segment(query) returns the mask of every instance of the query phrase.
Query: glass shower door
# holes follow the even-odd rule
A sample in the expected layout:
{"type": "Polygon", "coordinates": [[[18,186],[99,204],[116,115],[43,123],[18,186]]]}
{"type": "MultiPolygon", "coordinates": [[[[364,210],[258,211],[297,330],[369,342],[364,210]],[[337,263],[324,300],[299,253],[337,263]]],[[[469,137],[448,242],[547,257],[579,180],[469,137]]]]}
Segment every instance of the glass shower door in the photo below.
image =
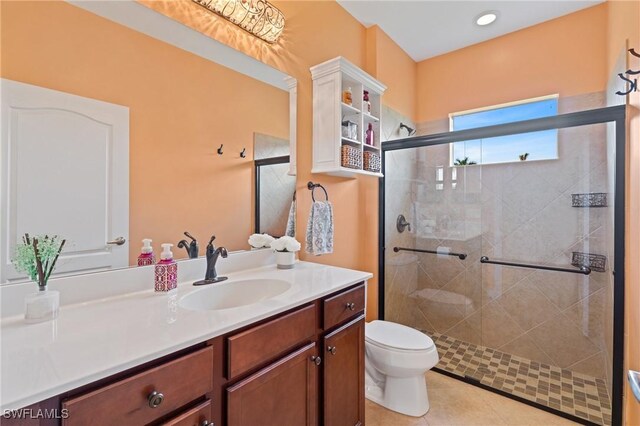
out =
{"type": "Polygon", "coordinates": [[[407,325],[427,333],[439,348],[450,347],[453,352],[457,349],[446,340],[451,335],[465,341],[480,343],[481,303],[481,266],[479,262],[481,247],[481,202],[480,167],[453,166],[451,159],[451,144],[437,145],[391,151],[386,154],[385,197],[385,319],[407,325]]]}

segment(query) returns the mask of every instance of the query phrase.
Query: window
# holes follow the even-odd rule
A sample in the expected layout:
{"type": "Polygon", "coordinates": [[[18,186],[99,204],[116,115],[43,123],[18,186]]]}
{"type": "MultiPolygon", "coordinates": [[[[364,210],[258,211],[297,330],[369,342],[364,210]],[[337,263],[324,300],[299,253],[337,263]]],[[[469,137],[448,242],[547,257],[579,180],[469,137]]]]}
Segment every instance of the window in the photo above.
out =
{"type": "MultiPolygon", "coordinates": [[[[557,129],[498,137],[481,140],[472,140],[454,143],[452,145],[451,165],[489,164],[537,160],[557,159],[557,129]]],[[[451,130],[455,131],[502,124],[557,115],[558,99],[555,95],[551,97],[539,98],[518,103],[451,114],[450,119],[451,130]]]]}

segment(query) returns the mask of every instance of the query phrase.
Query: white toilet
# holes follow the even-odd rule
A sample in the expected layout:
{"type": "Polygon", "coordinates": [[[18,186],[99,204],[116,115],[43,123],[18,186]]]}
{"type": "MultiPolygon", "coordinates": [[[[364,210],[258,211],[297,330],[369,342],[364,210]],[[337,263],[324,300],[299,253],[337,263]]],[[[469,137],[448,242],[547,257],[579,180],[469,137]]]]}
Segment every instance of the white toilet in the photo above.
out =
{"type": "Polygon", "coordinates": [[[439,359],[434,342],[425,334],[412,328],[392,322],[375,320],[365,325],[365,396],[370,400],[389,409],[406,415],[418,417],[426,414],[429,409],[429,404],[425,377],[425,373],[436,365],[439,359]]]}

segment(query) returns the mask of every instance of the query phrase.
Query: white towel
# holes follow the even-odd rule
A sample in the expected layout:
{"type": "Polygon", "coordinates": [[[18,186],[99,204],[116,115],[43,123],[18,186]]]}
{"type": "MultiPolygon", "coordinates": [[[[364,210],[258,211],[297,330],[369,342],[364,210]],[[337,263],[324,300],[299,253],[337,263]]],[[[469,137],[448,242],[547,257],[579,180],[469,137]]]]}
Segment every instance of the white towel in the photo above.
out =
{"type": "Polygon", "coordinates": [[[332,206],[329,201],[314,201],[311,210],[307,226],[306,235],[306,252],[315,255],[329,254],[333,252],[333,217],[332,206]]]}
{"type": "Polygon", "coordinates": [[[286,230],[285,234],[286,236],[295,237],[296,229],[296,200],[294,195],[293,201],[292,201],[287,222],[286,230]]]}

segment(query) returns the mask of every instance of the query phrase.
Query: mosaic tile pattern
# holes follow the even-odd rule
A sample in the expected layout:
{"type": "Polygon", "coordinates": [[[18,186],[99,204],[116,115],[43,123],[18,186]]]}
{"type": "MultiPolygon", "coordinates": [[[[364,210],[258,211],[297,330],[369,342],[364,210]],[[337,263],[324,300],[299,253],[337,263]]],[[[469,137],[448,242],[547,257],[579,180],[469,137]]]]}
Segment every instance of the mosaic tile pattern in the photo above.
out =
{"type": "Polygon", "coordinates": [[[597,424],[611,425],[611,404],[606,385],[604,380],[546,364],[533,361],[505,353],[486,347],[466,342],[438,333],[429,333],[438,348],[440,361],[437,367],[460,376],[466,376],[499,390],[524,398],[597,424]]]}

